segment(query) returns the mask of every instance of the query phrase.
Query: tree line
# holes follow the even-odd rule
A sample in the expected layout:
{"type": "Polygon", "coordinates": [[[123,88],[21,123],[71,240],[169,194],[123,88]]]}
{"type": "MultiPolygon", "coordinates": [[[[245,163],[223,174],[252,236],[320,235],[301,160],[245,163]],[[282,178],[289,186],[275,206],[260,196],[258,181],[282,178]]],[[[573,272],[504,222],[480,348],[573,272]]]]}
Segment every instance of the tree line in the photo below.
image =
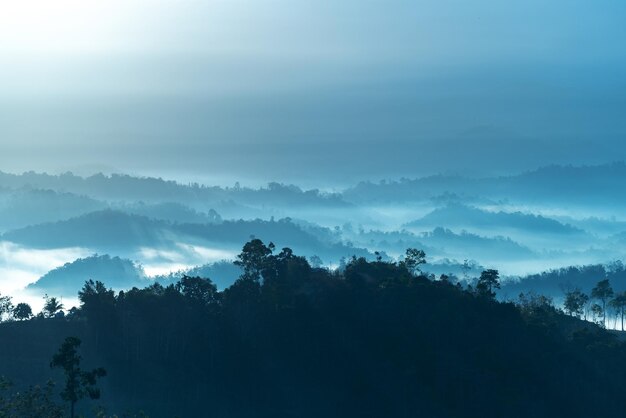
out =
{"type": "Polygon", "coordinates": [[[564,311],[569,315],[586,320],[590,319],[595,323],[606,328],[611,315],[615,318],[614,328],[617,328],[616,324],[619,318],[621,321],[621,330],[624,331],[624,314],[626,310],[626,291],[620,292],[615,292],[611,286],[609,279],[603,279],[598,282],[589,295],[583,292],[578,288],[566,291],[563,306],[564,311]]]}
{"type": "MultiPolygon", "coordinates": [[[[220,292],[209,278],[186,276],[167,286],[159,284],[117,292],[98,281],[87,280],[79,293],[80,306],[61,317],[57,300],[37,320],[19,321],[0,327],[0,337],[13,342],[27,334],[40,339],[44,328],[55,326],[56,334],[81,339],[84,357],[101,362],[108,373],[101,400],[112,410],[141,409],[151,416],[316,417],[322,416],[397,417],[421,416],[452,417],[501,417],[608,416],[626,409],[626,402],[619,392],[626,383],[626,346],[601,327],[565,314],[546,297],[523,293],[515,303],[495,300],[501,281],[497,270],[486,269],[468,286],[444,274],[434,279],[422,271],[427,256],[419,249],[409,249],[400,261],[352,257],[340,271],[313,266],[288,248],[278,249],[255,238],[244,245],[236,261],[243,274],[234,284],[220,292]]],[[[0,363],[19,357],[21,350],[5,347],[0,363]]],[[[48,363],[52,353],[41,349],[41,361],[48,363]]],[[[606,297],[604,307],[609,308],[612,298],[606,297]]]]}

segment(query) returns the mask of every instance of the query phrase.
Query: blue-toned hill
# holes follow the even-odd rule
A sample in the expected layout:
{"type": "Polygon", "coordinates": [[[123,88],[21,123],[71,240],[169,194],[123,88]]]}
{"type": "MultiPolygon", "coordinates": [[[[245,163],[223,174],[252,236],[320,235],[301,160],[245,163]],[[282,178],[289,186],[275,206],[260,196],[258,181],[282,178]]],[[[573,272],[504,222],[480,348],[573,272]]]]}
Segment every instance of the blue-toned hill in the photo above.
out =
{"type": "Polygon", "coordinates": [[[149,283],[141,267],[130,260],[104,255],[95,255],[85,258],[81,258],[50,271],[35,282],[28,286],[28,289],[38,291],[52,295],[67,296],[75,297],[77,293],[87,280],[101,281],[116,289],[128,289],[135,286],[139,287],[145,286],[149,283]]]}

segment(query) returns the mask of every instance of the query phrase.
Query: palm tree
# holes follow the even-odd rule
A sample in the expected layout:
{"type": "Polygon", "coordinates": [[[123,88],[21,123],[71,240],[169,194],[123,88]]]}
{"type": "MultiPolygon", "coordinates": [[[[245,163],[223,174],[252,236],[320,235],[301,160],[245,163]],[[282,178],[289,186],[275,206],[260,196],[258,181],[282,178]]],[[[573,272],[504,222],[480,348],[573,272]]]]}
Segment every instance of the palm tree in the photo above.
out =
{"type": "Polygon", "coordinates": [[[54,316],[64,308],[64,305],[55,297],[48,297],[48,295],[44,295],[45,302],[44,307],[42,312],[45,317],[50,318],[54,316]]]}

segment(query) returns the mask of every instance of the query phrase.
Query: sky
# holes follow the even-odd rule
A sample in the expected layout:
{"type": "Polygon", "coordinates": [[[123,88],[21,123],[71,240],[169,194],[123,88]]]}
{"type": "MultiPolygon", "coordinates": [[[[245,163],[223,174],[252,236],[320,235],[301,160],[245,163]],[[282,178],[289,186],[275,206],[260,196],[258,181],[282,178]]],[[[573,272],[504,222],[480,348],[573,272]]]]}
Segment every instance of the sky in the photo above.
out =
{"type": "Polygon", "coordinates": [[[626,159],[626,2],[620,0],[564,1],[364,0],[170,0],[22,0],[0,2],[0,170],[15,172],[28,170],[88,174],[100,170],[217,182],[262,183],[273,180],[316,185],[338,185],[361,180],[449,172],[485,175],[530,169],[553,163],[600,163],[626,159]]]}

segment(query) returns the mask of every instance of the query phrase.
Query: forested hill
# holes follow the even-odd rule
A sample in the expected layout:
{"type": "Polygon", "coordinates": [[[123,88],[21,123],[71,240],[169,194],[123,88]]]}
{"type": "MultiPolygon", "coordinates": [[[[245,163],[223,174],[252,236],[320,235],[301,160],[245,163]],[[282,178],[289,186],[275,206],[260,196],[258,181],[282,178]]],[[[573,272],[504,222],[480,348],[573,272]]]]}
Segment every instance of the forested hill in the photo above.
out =
{"type": "Polygon", "coordinates": [[[626,174],[626,162],[617,162],[609,164],[586,166],[569,166],[555,165],[543,167],[535,170],[512,175],[494,177],[474,178],[455,175],[437,175],[413,179],[385,180],[378,183],[362,182],[355,186],[344,191],[343,196],[347,201],[362,204],[369,202],[397,202],[418,201],[428,198],[449,200],[486,198],[496,200],[504,200],[509,202],[538,203],[544,205],[558,205],[562,207],[566,204],[580,205],[584,207],[623,205],[626,200],[621,192],[626,174]]]}
{"type": "Polygon", "coordinates": [[[60,175],[54,175],[43,173],[27,172],[18,175],[0,172],[0,188],[15,189],[28,188],[61,191],[108,201],[134,201],[141,200],[145,202],[179,202],[202,205],[209,203],[235,201],[244,204],[258,204],[282,206],[286,205],[312,207],[349,207],[339,194],[325,193],[317,189],[303,190],[296,186],[272,182],[265,187],[256,189],[245,187],[241,187],[237,184],[233,187],[207,186],[196,183],[184,184],[158,178],[133,176],[120,174],[104,175],[100,173],[87,177],[78,176],[68,172],[60,175]]]}
{"type": "Polygon", "coordinates": [[[501,200],[526,203],[560,204],[567,203],[592,207],[597,206],[624,205],[625,199],[621,191],[626,174],[626,162],[617,162],[609,164],[586,166],[569,166],[555,165],[542,167],[535,170],[503,176],[478,178],[441,174],[410,179],[383,180],[378,183],[364,181],[337,193],[328,193],[316,189],[304,190],[294,185],[272,182],[261,188],[242,187],[237,184],[232,187],[224,187],[194,183],[186,184],[154,177],[138,177],[122,174],[105,175],[100,173],[87,177],[83,177],[69,173],[54,175],[30,171],[20,174],[0,173],[0,190],[25,192],[31,190],[54,191],[85,200],[80,204],[102,205],[98,200],[111,201],[177,202],[192,206],[218,206],[228,202],[261,207],[336,208],[353,208],[357,205],[375,204],[394,202],[412,202],[430,199],[456,200],[460,198],[480,201],[501,200]],[[87,197],[95,200],[88,202],[87,197]]]}
{"type": "MultiPolygon", "coordinates": [[[[418,271],[423,256],[415,250],[399,263],[353,259],[340,273],[311,267],[305,259],[284,248],[281,252],[254,239],[245,245],[237,261],[243,272],[240,279],[220,293],[209,279],[183,277],[177,284],[165,287],[158,285],[116,293],[99,283],[87,282],[80,294],[81,308],[62,318],[39,318],[0,325],[0,368],[18,387],[41,382],[51,375],[49,361],[65,336],[82,338],[83,362],[104,367],[109,375],[101,381],[102,404],[112,412],[144,410],[150,417],[450,417],[597,417],[620,416],[626,409],[626,348],[615,335],[594,325],[563,314],[542,297],[525,297],[517,304],[496,302],[497,271],[486,271],[473,289],[463,288],[445,279],[431,281],[418,271]]],[[[78,406],[87,411],[92,405],[84,399],[78,406]]]]}

